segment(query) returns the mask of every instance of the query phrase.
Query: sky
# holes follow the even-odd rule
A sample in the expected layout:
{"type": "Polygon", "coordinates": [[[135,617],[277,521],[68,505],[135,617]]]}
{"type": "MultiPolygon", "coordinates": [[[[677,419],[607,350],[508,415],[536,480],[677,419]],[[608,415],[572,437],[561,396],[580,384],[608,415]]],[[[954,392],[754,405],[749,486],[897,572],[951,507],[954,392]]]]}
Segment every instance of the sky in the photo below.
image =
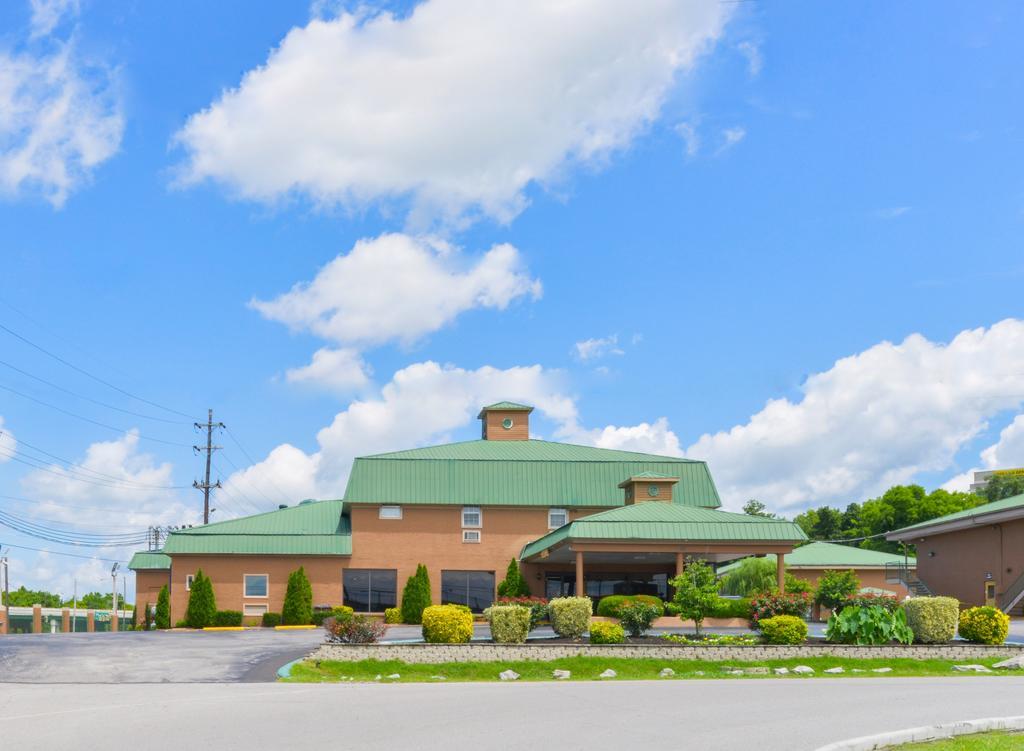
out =
{"type": "Polygon", "coordinates": [[[108,591],[111,562],[126,561],[148,527],[200,521],[202,457],[192,450],[208,408],[228,427],[216,434],[214,521],[312,498],[341,497],[353,456],[479,437],[478,407],[506,399],[533,404],[533,437],[707,460],[727,510],[755,497],[780,514],[864,500],[899,482],[966,490],[973,470],[1024,465],[1024,247],[1024,133],[1020,46],[1024,9],[1014,2],[748,2],[424,0],[418,3],[101,3],[94,0],[13,0],[0,6],[0,540],[10,557],[12,586],[108,591]]]}

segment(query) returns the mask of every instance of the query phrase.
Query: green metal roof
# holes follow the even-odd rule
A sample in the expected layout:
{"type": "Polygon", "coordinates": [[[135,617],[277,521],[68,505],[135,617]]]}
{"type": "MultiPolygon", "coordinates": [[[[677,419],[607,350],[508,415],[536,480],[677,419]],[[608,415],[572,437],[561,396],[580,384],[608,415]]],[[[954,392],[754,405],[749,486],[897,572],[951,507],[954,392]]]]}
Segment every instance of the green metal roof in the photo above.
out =
{"type": "Polygon", "coordinates": [[[521,411],[532,412],[534,408],[530,406],[508,401],[503,401],[482,407],[480,413],[481,417],[486,411],[521,411]]]}
{"type": "Polygon", "coordinates": [[[526,545],[520,557],[525,559],[566,540],[620,540],[710,542],[737,541],[762,542],[798,542],[808,539],[798,525],[788,521],[670,503],[643,502],[595,514],[569,523],[526,545]]]}
{"type": "Polygon", "coordinates": [[[136,571],[147,570],[169,570],[171,567],[171,560],[169,556],[159,551],[140,551],[134,553],[131,560],[128,565],[128,569],[136,571]]]}
{"type": "MultiPolygon", "coordinates": [[[[815,568],[839,568],[884,567],[886,563],[903,562],[905,558],[899,554],[876,551],[838,544],[822,542],[813,542],[797,548],[785,556],[785,564],[790,567],[815,568]]],[[[718,568],[720,574],[729,573],[741,564],[739,560],[718,568]]],[[[911,567],[917,564],[914,557],[908,556],[906,560],[911,567]]],[[[770,553],[764,557],[774,562],[776,557],[770,553]]]]}
{"type": "Polygon", "coordinates": [[[347,516],[343,516],[343,502],[339,500],[304,502],[296,506],[251,516],[178,531],[171,533],[164,547],[165,552],[171,554],[257,554],[282,555],[350,555],[352,550],[350,522],[347,516]]]}
{"type": "Polygon", "coordinates": [[[680,478],[673,497],[676,504],[716,508],[721,504],[706,464],[700,461],[537,440],[509,441],[475,440],[356,458],[353,464],[344,500],[353,503],[369,503],[597,507],[623,506],[624,498],[618,486],[623,479],[646,472],[680,478]]]}
{"type": "Polygon", "coordinates": [[[1020,508],[1024,510],[1024,494],[1022,494],[983,504],[979,506],[950,514],[896,530],[892,534],[899,534],[910,531],[961,520],[965,520],[982,515],[986,515],[1003,511],[1009,511],[1020,508]]]}

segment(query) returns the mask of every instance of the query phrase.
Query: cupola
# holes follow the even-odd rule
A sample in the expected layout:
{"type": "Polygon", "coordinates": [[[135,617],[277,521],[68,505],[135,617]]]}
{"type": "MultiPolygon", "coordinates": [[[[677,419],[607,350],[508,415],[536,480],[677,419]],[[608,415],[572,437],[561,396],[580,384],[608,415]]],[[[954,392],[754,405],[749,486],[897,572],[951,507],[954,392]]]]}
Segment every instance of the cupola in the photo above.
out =
{"type": "Polygon", "coordinates": [[[482,423],[482,439],[487,440],[529,440],[529,415],[534,409],[529,406],[505,401],[489,405],[482,408],[478,416],[482,423]]]}
{"type": "Polygon", "coordinates": [[[671,503],[673,496],[673,486],[680,481],[678,477],[649,472],[643,472],[632,476],[620,483],[617,487],[625,489],[625,504],[630,505],[643,502],[658,502],[671,503]]]}

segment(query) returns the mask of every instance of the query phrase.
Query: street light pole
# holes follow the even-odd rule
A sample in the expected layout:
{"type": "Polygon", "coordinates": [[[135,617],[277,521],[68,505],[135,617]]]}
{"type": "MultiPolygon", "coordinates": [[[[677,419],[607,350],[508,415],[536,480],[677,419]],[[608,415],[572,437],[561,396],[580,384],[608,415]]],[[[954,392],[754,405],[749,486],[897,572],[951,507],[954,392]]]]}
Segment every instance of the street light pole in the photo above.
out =
{"type": "Polygon", "coordinates": [[[2,565],[4,577],[4,601],[5,607],[4,624],[7,635],[10,633],[10,615],[9,592],[9,567],[7,554],[0,558],[0,565],[2,565]]]}
{"type": "MultiPolygon", "coordinates": [[[[117,579],[117,572],[119,564],[115,562],[112,567],[111,571],[112,581],[112,601],[113,609],[112,618],[117,620],[117,591],[116,587],[117,579]]],[[[114,629],[119,630],[119,622],[114,623],[114,629]]]]}

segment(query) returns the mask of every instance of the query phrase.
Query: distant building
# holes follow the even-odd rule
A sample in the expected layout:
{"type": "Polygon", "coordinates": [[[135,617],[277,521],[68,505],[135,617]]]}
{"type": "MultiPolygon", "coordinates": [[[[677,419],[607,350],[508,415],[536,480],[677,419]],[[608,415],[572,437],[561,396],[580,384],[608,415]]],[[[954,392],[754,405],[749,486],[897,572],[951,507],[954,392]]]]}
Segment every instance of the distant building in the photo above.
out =
{"type": "Polygon", "coordinates": [[[985,488],[992,477],[999,476],[1024,477],[1024,468],[1015,468],[1011,469],[1005,469],[978,471],[974,472],[974,481],[970,486],[970,491],[975,493],[979,492],[985,488]]]}

